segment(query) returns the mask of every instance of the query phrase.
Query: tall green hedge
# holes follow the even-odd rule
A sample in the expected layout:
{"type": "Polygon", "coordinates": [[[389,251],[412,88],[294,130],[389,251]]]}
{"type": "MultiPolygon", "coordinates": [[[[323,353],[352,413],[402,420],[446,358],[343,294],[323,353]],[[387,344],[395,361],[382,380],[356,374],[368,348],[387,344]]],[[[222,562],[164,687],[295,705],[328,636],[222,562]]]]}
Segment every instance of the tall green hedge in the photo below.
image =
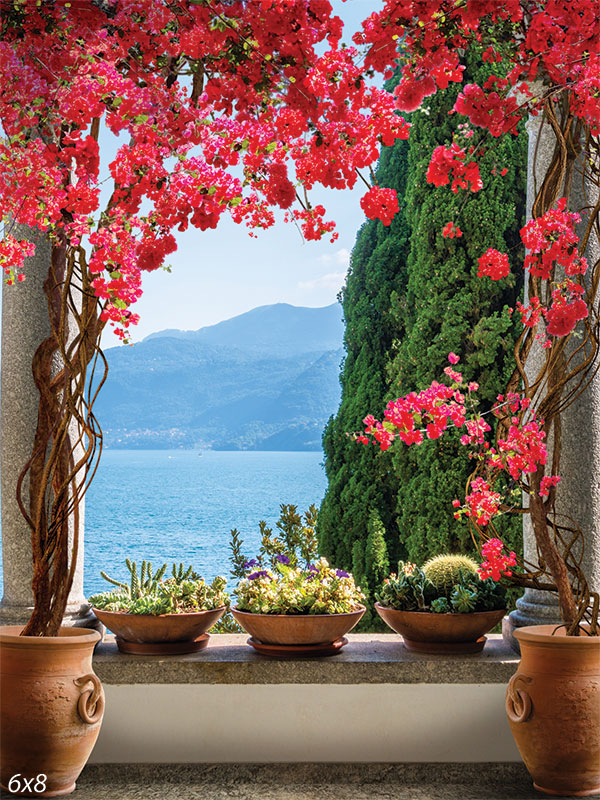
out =
{"type": "MultiPolygon", "coordinates": [[[[370,410],[380,408],[389,388],[386,371],[393,342],[403,335],[402,321],[392,311],[392,291],[405,292],[407,283],[406,262],[409,250],[409,231],[402,207],[388,228],[375,221],[368,221],[361,228],[352,254],[348,278],[342,294],[345,323],[345,360],[341,374],[342,398],[338,414],[330,419],[323,437],[328,488],[318,515],[318,531],[321,552],[339,566],[349,569],[355,567],[357,579],[367,592],[374,587],[371,575],[365,580],[365,560],[369,518],[375,511],[386,532],[387,558],[395,563],[403,552],[395,524],[397,484],[390,472],[390,462],[380,458],[375,448],[360,446],[345,434],[361,429],[361,420],[370,410]]],[[[377,175],[383,185],[394,185],[403,196],[407,186],[408,143],[404,141],[382,152],[377,175]],[[393,183],[385,176],[394,175],[393,183]]]]}
{"type": "MultiPolygon", "coordinates": [[[[408,165],[409,179],[405,196],[407,221],[411,231],[410,246],[406,267],[409,276],[405,292],[393,295],[393,313],[405,332],[395,347],[387,375],[393,394],[401,395],[415,388],[420,389],[441,378],[451,350],[461,356],[460,367],[465,377],[480,384],[478,396],[486,409],[504,387],[514,366],[513,348],[517,333],[517,321],[509,314],[522,292],[522,271],[519,267],[520,229],[525,219],[526,151],[522,137],[507,137],[493,141],[478,160],[485,188],[477,193],[452,193],[447,186],[436,188],[424,180],[432,149],[451,140],[458,118],[448,114],[460,87],[452,91],[435,97],[427,104],[429,113],[417,112],[411,133],[408,165]],[[513,275],[501,282],[477,277],[477,259],[490,247],[511,252],[513,275]],[[441,231],[448,221],[456,221],[463,232],[462,238],[443,238],[441,231]]],[[[398,446],[390,458],[397,485],[396,521],[410,561],[420,561],[447,550],[467,552],[472,549],[467,527],[455,522],[451,501],[462,494],[472,467],[456,435],[447,435],[437,441],[425,441],[421,447],[398,446]]],[[[522,547],[519,522],[507,517],[505,535],[517,548],[522,547]]],[[[493,70],[490,66],[470,64],[473,80],[481,84],[493,70]]]]}
{"type": "MultiPolygon", "coordinates": [[[[441,379],[449,351],[459,353],[464,376],[481,384],[479,395],[485,406],[501,391],[512,368],[512,352],[517,325],[508,312],[520,295],[523,277],[519,274],[519,231],[525,217],[526,155],[522,137],[496,139],[479,160],[484,183],[483,191],[452,193],[448,187],[437,188],[425,181],[432,149],[449,141],[463,119],[449,113],[459,90],[458,86],[427,99],[423,107],[411,115],[410,139],[383,150],[377,172],[378,184],[397,189],[401,210],[388,228],[373,220],[364,224],[358,234],[347,281],[341,296],[346,324],[345,343],[346,355],[341,374],[342,396],[339,412],[329,420],[323,439],[328,488],[317,519],[321,551],[341,567],[360,569],[361,584],[371,595],[378,585],[381,561],[395,565],[399,557],[421,562],[433,554],[448,550],[472,553],[467,528],[454,520],[451,499],[460,496],[471,468],[464,449],[453,435],[408,448],[401,443],[387,453],[357,444],[345,435],[362,427],[361,420],[369,412],[381,418],[386,401],[441,379]],[[511,253],[513,276],[498,282],[477,277],[477,259],[489,246],[511,253]],[[368,557],[369,535],[379,524],[387,553],[378,542],[375,562],[368,557]],[[452,220],[463,230],[462,238],[443,238],[441,229],[452,220]]],[[[495,70],[471,55],[464,82],[482,82],[495,70]]],[[[506,537],[518,550],[521,539],[518,524],[506,521],[506,537]]]]}

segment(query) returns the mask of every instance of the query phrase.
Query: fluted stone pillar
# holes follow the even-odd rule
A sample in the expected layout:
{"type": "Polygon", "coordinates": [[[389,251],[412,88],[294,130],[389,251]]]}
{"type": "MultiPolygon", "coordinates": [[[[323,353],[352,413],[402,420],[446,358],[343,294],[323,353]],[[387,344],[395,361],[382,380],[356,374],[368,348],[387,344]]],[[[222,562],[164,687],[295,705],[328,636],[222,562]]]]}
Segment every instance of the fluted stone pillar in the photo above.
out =
{"type": "MultiPolygon", "coordinates": [[[[16,238],[28,239],[36,244],[35,256],[26,259],[24,268],[25,282],[3,287],[2,324],[0,442],[2,550],[3,556],[3,595],[0,605],[0,624],[24,624],[29,618],[33,607],[32,580],[32,563],[30,531],[22,516],[16,501],[16,485],[18,476],[31,454],[37,418],[39,396],[32,377],[32,359],[37,348],[50,331],[46,298],[43,289],[43,282],[47,274],[50,257],[50,244],[40,233],[25,226],[15,225],[10,231],[16,238]]],[[[82,500],[80,504],[80,537],[78,563],[63,625],[96,626],[97,622],[83,593],[83,531],[84,509],[82,500]]],[[[28,498],[28,486],[24,483],[24,497],[28,498]]]]}
{"type": "MultiPolygon", "coordinates": [[[[580,527],[584,535],[583,571],[592,591],[600,591],[600,372],[598,372],[584,393],[562,413],[562,442],[559,474],[561,478],[557,493],[556,508],[557,514],[569,517],[580,527]]],[[[515,610],[504,620],[503,629],[504,636],[517,651],[518,645],[512,634],[515,628],[529,625],[561,623],[556,593],[526,589],[515,610]]],[[[532,207],[536,192],[541,184],[554,151],[555,138],[549,125],[543,123],[541,114],[530,119],[527,125],[529,138],[527,196],[527,219],[531,218],[532,207]]],[[[594,203],[596,189],[590,185],[584,186],[580,178],[576,176],[570,196],[569,208],[575,210],[594,203]]],[[[530,562],[537,563],[537,553],[534,533],[529,516],[523,516],[524,556],[530,562]]],[[[545,354],[541,347],[533,345],[526,371],[533,377],[537,373],[545,354]]],[[[591,269],[600,256],[600,244],[596,235],[592,234],[585,254],[591,269]]],[[[585,217],[578,227],[578,233],[582,234],[586,221],[585,217]]],[[[571,340],[571,351],[579,345],[579,340],[571,340]]]]}

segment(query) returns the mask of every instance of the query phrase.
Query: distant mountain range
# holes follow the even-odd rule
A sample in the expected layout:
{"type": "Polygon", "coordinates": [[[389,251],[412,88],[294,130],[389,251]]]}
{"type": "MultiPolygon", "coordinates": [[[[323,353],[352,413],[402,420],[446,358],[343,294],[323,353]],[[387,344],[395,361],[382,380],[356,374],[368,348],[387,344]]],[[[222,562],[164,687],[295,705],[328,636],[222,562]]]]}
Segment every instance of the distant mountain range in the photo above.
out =
{"type": "Polygon", "coordinates": [[[151,334],[141,342],[129,347],[118,346],[105,351],[109,366],[109,376],[96,401],[95,412],[104,432],[106,446],[116,448],[187,448],[233,450],[320,450],[323,426],[337,409],[340,397],[339,370],[342,355],[343,322],[341,306],[336,303],[322,308],[309,308],[280,304],[260,307],[226,321],[194,331],[167,330],[151,334]]]}

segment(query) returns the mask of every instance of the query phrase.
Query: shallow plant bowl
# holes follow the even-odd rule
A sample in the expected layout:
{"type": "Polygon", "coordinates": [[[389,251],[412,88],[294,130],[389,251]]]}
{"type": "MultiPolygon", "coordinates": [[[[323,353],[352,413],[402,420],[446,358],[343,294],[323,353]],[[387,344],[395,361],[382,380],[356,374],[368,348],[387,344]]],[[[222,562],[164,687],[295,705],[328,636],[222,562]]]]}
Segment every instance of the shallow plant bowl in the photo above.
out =
{"type": "Polygon", "coordinates": [[[447,613],[443,614],[420,611],[400,611],[376,603],[375,607],[377,612],[390,628],[401,635],[407,648],[416,652],[445,654],[476,653],[482,650],[486,641],[484,634],[490,631],[496,624],[500,622],[506,613],[505,609],[491,611],[467,613],[447,613]]]}
{"type": "Polygon", "coordinates": [[[325,643],[313,645],[281,645],[265,644],[251,637],[246,641],[250,645],[260,654],[272,657],[293,659],[298,658],[332,656],[338,654],[345,645],[348,644],[348,640],[345,636],[332,643],[325,643]]]}
{"type": "Polygon", "coordinates": [[[187,654],[201,651],[207,647],[209,642],[210,637],[209,633],[205,633],[195,639],[191,640],[171,642],[153,642],[141,643],[129,641],[116,637],[116,643],[119,651],[129,654],[146,655],[176,655],[187,654]]]}
{"type": "Polygon", "coordinates": [[[132,614],[125,612],[114,612],[93,608],[92,610],[99,620],[121,640],[128,643],[141,644],[174,643],[184,643],[192,644],[205,634],[222,616],[227,607],[223,606],[219,608],[201,611],[159,615],[148,615],[132,614]]]}
{"type": "Polygon", "coordinates": [[[256,614],[232,608],[231,612],[236,620],[250,635],[254,639],[264,645],[330,645],[337,642],[354,628],[366,611],[365,605],[358,605],[357,609],[351,612],[339,614],[301,615],[256,614]]]}

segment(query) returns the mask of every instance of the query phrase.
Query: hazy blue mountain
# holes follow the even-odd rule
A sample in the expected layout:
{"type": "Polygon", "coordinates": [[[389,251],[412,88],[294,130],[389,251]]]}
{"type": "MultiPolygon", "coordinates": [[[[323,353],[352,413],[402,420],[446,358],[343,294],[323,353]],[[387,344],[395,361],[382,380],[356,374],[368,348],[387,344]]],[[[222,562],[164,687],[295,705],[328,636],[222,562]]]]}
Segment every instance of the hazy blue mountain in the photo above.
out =
{"type": "Polygon", "coordinates": [[[95,408],[108,447],[145,448],[193,447],[218,449],[317,450],[321,448],[321,434],[328,417],[337,410],[340,394],[338,377],[342,351],[343,326],[341,308],[338,304],[316,309],[277,304],[258,308],[218,324],[195,331],[168,330],[157,333],[130,347],[119,346],[105,351],[109,364],[109,377],[98,398],[95,408]]]}
{"type": "Polygon", "coordinates": [[[214,345],[233,347],[255,352],[263,352],[270,355],[279,354],[287,357],[294,354],[338,349],[341,345],[343,333],[342,308],[338,302],[322,308],[298,307],[283,303],[262,306],[217,324],[194,331],[167,330],[151,334],[144,341],[168,337],[214,345]]]}

